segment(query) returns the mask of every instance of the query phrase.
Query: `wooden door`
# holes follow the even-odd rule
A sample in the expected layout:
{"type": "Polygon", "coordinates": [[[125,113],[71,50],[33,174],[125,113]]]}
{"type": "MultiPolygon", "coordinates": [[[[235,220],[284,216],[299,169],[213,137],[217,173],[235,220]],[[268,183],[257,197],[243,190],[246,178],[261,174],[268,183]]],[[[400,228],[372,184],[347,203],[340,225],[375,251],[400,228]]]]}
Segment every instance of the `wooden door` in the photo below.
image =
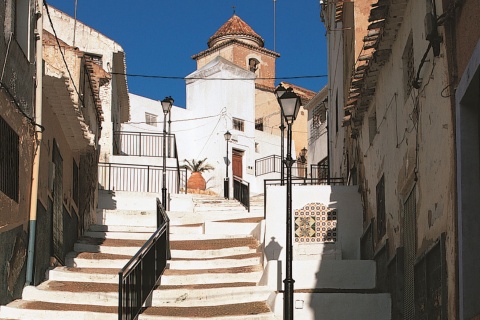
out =
{"type": "Polygon", "coordinates": [[[242,154],[243,153],[233,150],[232,159],[232,166],[233,176],[236,177],[242,178],[243,176],[242,171],[243,173],[242,154]]]}

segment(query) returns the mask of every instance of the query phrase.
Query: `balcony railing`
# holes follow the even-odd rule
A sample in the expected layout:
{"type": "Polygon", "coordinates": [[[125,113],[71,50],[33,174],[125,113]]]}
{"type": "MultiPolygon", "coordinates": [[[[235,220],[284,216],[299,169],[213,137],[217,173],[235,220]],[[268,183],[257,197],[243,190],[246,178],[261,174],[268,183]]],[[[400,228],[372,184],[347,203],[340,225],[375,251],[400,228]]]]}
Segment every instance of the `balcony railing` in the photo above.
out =
{"type": "Polygon", "coordinates": [[[281,161],[281,157],[277,155],[272,155],[265,157],[255,160],[255,174],[256,176],[260,176],[266,174],[275,172],[280,173],[281,171],[282,162],[281,161]]]}
{"type": "MultiPolygon", "coordinates": [[[[163,170],[162,166],[141,165],[133,164],[107,163],[99,163],[99,188],[105,190],[129,191],[134,192],[145,192],[160,193],[162,188],[163,170]]],[[[167,188],[170,193],[178,193],[182,190],[186,190],[186,180],[182,177],[186,177],[186,169],[177,167],[166,167],[166,182],[167,188]]]]}
{"type": "Polygon", "coordinates": [[[166,267],[168,258],[170,260],[169,233],[169,220],[158,198],[157,199],[157,230],[147,241],[142,247],[122,269],[119,273],[119,289],[118,320],[132,320],[137,319],[145,303],[159,282],[160,278],[166,267]]]}
{"type": "MultiPolygon", "coordinates": [[[[116,131],[114,134],[115,145],[114,150],[115,155],[137,156],[152,157],[163,157],[163,133],[136,132],[124,131],[116,131]]],[[[166,142],[166,156],[170,158],[177,158],[175,135],[173,134],[167,134],[165,138],[166,142]]]]}
{"type": "Polygon", "coordinates": [[[237,177],[234,177],[233,180],[234,194],[234,198],[237,200],[250,212],[250,195],[249,182],[237,177]]]}

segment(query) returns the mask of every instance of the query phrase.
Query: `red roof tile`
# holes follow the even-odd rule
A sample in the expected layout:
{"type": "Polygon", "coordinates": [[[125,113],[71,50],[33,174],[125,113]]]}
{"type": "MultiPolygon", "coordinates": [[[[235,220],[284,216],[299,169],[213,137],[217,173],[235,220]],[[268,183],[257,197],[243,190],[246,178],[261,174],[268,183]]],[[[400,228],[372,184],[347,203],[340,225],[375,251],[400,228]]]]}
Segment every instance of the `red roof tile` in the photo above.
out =
{"type": "Polygon", "coordinates": [[[225,37],[232,38],[228,36],[244,36],[257,43],[260,47],[264,47],[264,42],[263,38],[256,33],[249,25],[236,15],[234,14],[227,22],[220,27],[217,31],[208,41],[208,46],[211,47],[217,44],[220,39],[225,37]]]}

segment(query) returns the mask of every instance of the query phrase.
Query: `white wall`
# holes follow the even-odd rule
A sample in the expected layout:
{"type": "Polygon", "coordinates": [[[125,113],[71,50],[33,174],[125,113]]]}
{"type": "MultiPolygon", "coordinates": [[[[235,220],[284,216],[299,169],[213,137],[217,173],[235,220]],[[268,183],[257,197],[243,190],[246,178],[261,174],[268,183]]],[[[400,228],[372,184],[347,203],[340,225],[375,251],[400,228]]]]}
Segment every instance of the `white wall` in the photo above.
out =
{"type": "MultiPolygon", "coordinates": [[[[337,245],[341,250],[342,259],[350,259],[354,260],[360,258],[360,238],[362,234],[362,206],[359,193],[356,186],[329,186],[325,185],[317,186],[292,186],[292,216],[296,209],[300,209],[309,203],[318,202],[326,204],[329,207],[337,210],[337,245]]],[[[266,211],[266,234],[265,242],[267,247],[273,237],[284,249],[286,241],[285,235],[286,215],[286,186],[267,186],[266,211]]],[[[325,247],[323,243],[317,244],[298,244],[293,241],[294,250],[293,255],[295,260],[301,260],[295,255],[304,247],[321,253],[325,247]]],[[[285,261],[285,250],[281,250],[278,260],[285,261]]],[[[292,229],[294,226],[294,222],[292,218],[292,229]]],[[[310,270],[315,273],[318,270],[310,270]]]]}

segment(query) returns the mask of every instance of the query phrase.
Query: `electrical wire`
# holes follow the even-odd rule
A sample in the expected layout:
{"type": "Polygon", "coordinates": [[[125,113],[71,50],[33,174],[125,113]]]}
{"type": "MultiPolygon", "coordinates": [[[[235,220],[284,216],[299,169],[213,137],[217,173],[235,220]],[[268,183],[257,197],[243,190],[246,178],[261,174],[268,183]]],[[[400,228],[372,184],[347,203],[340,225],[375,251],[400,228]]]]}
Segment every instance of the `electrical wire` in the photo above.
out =
{"type": "Polygon", "coordinates": [[[276,77],[268,77],[246,78],[234,78],[212,77],[213,78],[205,77],[189,77],[173,76],[155,75],[139,74],[135,74],[116,72],[112,72],[111,75],[120,75],[132,77],[136,77],[158,79],[183,80],[225,80],[229,81],[248,80],[281,80],[302,79],[321,78],[328,77],[328,75],[306,75],[298,76],[276,77]]]}
{"type": "Polygon", "coordinates": [[[71,72],[69,68],[61,46],[55,29],[50,15],[49,8],[49,7],[46,1],[45,0],[43,1],[46,11],[50,25],[54,34],[55,39],[58,46],[60,50],[59,51],[61,54],[64,63],[68,73],[69,77],[77,95],[79,100],[83,103],[84,103],[78,90],[74,80],[73,79],[71,72]]]}

